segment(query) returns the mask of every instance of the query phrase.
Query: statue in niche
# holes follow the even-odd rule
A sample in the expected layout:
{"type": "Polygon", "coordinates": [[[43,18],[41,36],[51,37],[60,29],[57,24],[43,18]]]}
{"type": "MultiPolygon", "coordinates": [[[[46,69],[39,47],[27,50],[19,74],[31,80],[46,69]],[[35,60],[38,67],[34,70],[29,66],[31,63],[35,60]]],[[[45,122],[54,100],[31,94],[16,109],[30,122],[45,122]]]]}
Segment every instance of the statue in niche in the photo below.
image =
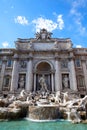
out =
{"type": "Polygon", "coordinates": [[[67,75],[64,75],[63,79],[62,83],[63,81],[64,88],[69,88],[69,83],[68,85],[69,79],[67,75]]]}
{"type": "Polygon", "coordinates": [[[41,86],[41,89],[39,90],[44,91],[48,91],[46,82],[45,77],[43,74],[41,78],[40,76],[39,82],[41,86]]]}
{"type": "Polygon", "coordinates": [[[68,68],[68,62],[65,60],[64,59],[61,63],[61,67],[64,68],[68,68]]]}
{"type": "Polygon", "coordinates": [[[25,79],[24,75],[21,75],[19,79],[19,88],[24,88],[25,86],[25,79]]]}

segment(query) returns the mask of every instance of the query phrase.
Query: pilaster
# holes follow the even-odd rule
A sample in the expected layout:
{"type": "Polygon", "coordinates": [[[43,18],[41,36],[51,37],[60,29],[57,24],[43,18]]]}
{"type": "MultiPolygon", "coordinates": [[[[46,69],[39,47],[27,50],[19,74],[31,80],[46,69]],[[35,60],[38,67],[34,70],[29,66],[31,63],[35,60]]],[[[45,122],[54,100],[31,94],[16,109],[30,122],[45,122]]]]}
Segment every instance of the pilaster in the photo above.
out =
{"type": "MultiPolygon", "coordinates": [[[[87,69],[86,69],[86,61],[85,60],[82,60],[82,68],[83,68],[83,73],[84,73],[84,80],[85,80],[86,91],[87,91],[87,69]]],[[[87,93],[87,92],[86,92],[87,93]]]]}
{"type": "Polygon", "coordinates": [[[55,74],[51,73],[51,77],[52,87],[52,92],[54,92],[54,75],[55,74]]]}

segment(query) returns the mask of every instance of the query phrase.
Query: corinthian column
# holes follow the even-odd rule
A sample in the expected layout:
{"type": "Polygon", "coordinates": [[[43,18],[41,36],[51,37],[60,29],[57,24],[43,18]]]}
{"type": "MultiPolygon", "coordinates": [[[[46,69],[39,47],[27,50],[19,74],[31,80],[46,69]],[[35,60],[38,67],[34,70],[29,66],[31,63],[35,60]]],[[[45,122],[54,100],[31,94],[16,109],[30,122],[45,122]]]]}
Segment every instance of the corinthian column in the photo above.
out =
{"type": "Polygon", "coordinates": [[[16,53],[14,57],[13,68],[12,73],[11,86],[10,91],[12,91],[17,90],[18,84],[18,63],[17,56],[16,53]]]}
{"type": "Polygon", "coordinates": [[[4,78],[5,72],[6,61],[4,59],[3,61],[1,70],[0,83],[0,91],[2,91],[4,78]]]}
{"type": "Polygon", "coordinates": [[[34,91],[36,91],[36,73],[34,73],[34,91]]]}
{"type": "Polygon", "coordinates": [[[52,92],[54,92],[54,76],[52,72],[51,76],[51,80],[52,86],[52,92]]]}
{"type": "Polygon", "coordinates": [[[33,86],[33,76],[32,63],[32,57],[29,57],[29,60],[27,64],[27,68],[26,81],[26,90],[30,92],[32,91],[32,86],[33,88],[32,84],[33,86]]]}
{"type": "Polygon", "coordinates": [[[61,79],[60,70],[60,64],[57,57],[56,56],[55,63],[55,91],[59,91],[61,88],[61,84],[60,86],[61,82],[60,84],[61,79]]]}
{"type": "Polygon", "coordinates": [[[85,82],[86,88],[86,92],[87,90],[87,72],[85,60],[83,60],[82,63],[83,70],[85,82]]]}
{"type": "Polygon", "coordinates": [[[70,67],[69,65],[70,69],[70,88],[73,90],[77,91],[77,83],[76,78],[75,67],[73,59],[71,59],[70,62],[70,67]]]}

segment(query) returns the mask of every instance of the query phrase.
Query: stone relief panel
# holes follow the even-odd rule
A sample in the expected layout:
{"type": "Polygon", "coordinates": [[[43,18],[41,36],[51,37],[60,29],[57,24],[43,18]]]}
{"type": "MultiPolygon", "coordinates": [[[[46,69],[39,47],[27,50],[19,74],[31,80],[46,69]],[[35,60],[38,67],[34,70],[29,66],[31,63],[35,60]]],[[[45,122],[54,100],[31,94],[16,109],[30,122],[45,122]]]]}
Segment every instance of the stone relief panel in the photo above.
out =
{"type": "Polygon", "coordinates": [[[19,63],[19,70],[18,68],[19,72],[26,72],[27,68],[27,61],[25,60],[20,60],[19,63]]]}
{"type": "Polygon", "coordinates": [[[22,68],[26,68],[27,66],[27,61],[20,61],[20,67],[22,68]]]}
{"type": "Polygon", "coordinates": [[[61,61],[61,69],[68,69],[68,60],[65,59],[61,61]]]}
{"type": "Polygon", "coordinates": [[[49,52],[38,52],[34,53],[33,57],[36,58],[40,58],[38,59],[42,58],[40,59],[44,58],[42,59],[54,58],[54,53],[53,55],[51,51],[51,53],[49,52]]]}
{"type": "Polygon", "coordinates": [[[48,43],[44,42],[46,43],[34,43],[34,49],[39,51],[40,50],[47,50],[45,51],[49,50],[52,50],[54,45],[53,43],[48,43]]]}
{"type": "Polygon", "coordinates": [[[28,56],[28,54],[22,54],[18,56],[20,57],[18,58],[22,59],[26,59],[28,56]]]}

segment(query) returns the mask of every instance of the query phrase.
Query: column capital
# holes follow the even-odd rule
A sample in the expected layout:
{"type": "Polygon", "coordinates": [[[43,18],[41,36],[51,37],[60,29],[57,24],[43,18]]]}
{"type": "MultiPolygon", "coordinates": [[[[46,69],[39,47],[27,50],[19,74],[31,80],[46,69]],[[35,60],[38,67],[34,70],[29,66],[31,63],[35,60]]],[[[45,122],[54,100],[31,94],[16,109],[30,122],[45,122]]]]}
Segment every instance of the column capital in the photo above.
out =
{"type": "Polygon", "coordinates": [[[75,59],[75,56],[70,56],[69,55],[68,60],[70,60],[70,61],[75,59]]]}
{"type": "Polygon", "coordinates": [[[27,61],[28,59],[28,61],[33,59],[33,56],[28,56],[27,61]]]}
{"type": "Polygon", "coordinates": [[[55,72],[55,70],[53,68],[51,71],[51,74],[54,74],[55,72]]]}
{"type": "Polygon", "coordinates": [[[80,60],[83,62],[86,62],[86,59],[84,58],[80,60]]]}
{"type": "Polygon", "coordinates": [[[55,56],[55,58],[54,56],[55,60],[60,60],[61,59],[60,56],[55,56]]]}
{"type": "Polygon", "coordinates": [[[5,55],[2,60],[4,64],[6,61],[7,63],[7,57],[5,55]]]}
{"type": "Polygon", "coordinates": [[[13,56],[14,60],[18,60],[19,58],[18,54],[16,54],[18,53],[14,54],[14,58],[13,56]]]}

